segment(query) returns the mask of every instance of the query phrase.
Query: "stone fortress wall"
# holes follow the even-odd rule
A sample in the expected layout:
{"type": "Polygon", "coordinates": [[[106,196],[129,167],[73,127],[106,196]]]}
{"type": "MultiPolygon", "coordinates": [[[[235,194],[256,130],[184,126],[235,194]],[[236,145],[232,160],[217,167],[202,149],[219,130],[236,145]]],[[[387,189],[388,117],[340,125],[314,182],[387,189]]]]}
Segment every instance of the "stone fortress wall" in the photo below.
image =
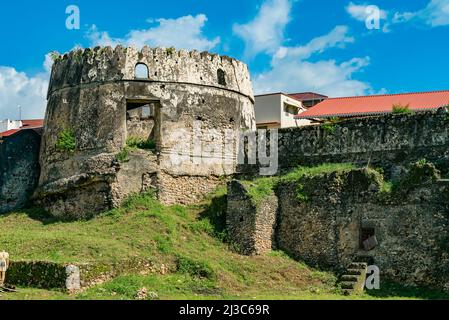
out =
{"type": "Polygon", "coordinates": [[[263,254],[274,248],[284,250],[293,257],[310,264],[342,271],[355,261],[368,261],[380,267],[381,276],[409,285],[417,285],[449,290],[449,180],[445,179],[449,172],[449,116],[442,110],[433,113],[394,115],[349,120],[335,125],[332,131],[321,126],[279,130],[279,150],[280,172],[286,172],[298,166],[313,166],[325,163],[352,163],[361,168],[346,171],[306,176],[296,181],[281,181],[273,188],[272,193],[261,200],[255,201],[250,195],[247,184],[234,180],[228,184],[227,227],[231,241],[244,255],[263,254]],[[362,240],[376,236],[377,246],[371,250],[365,250],[362,240]],[[393,181],[392,190],[385,190],[385,179],[393,181]],[[377,168],[382,173],[366,167],[377,168]]]}
{"type": "MultiPolygon", "coordinates": [[[[254,100],[249,72],[246,65],[231,58],[212,54],[170,49],[145,47],[140,51],[119,46],[114,49],[109,47],[73,51],[56,59],[52,71],[48,94],[48,101],[40,156],[41,172],[38,190],[34,193],[36,200],[56,216],[77,218],[118,206],[123,199],[131,193],[144,191],[152,187],[157,190],[159,199],[166,204],[178,203],[187,204],[198,200],[218,184],[221,176],[234,174],[236,166],[236,152],[226,147],[230,145],[237,149],[237,138],[240,130],[255,130],[254,100]],[[143,125],[137,129],[147,128],[157,147],[152,153],[141,150],[130,152],[129,161],[123,163],[117,160],[117,155],[122,152],[130,135],[128,129],[131,108],[152,105],[152,123],[143,125]],[[223,151],[223,158],[230,159],[224,166],[223,160],[206,162],[195,158],[194,148],[202,143],[213,143],[223,151]],[[61,133],[68,130],[74,133],[77,148],[72,152],[63,152],[56,147],[61,133]],[[216,141],[210,130],[222,131],[227,130],[236,134],[227,141],[216,141]],[[172,161],[172,155],[177,153],[181,141],[185,144],[190,156],[172,161]],[[137,78],[135,72],[137,65],[148,67],[148,77],[137,78]],[[189,137],[184,134],[194,129],[197,137],[189,137]]],[[[134,122],[130,131],[137,131],[134,122]]]]}
{"type": "MultiPolygon", "coordinates": [[[[449,170],[449,116],[442,109],[438,111],[412,114],[393,114],[382,116],[350,119],[330,125],[279,129],[278,136],[279,172],[284,172],[301,165],[312,166],[324,163],[351,163],[363,165],[369,164],[373,166],[382,167],[388,177],[398,176],[404,171],[404,167],[410,163],[424,158],[436,164],[441,171],[449,170]]],[[[239,168],[239,172],[259,172],[259,167],[244,165],[239,168]]],[[[266,151],[269,155],[269,147],[266,151]]]]}

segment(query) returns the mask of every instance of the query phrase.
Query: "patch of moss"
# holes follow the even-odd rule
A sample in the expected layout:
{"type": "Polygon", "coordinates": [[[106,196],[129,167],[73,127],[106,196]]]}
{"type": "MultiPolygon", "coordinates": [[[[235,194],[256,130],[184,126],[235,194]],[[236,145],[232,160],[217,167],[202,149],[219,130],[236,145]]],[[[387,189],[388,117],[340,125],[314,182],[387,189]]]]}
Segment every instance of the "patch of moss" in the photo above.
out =
{"type": "Polygon", "coordinates": [[[155,141],[151,140],[146,140],[141,138],[135,137],[131,137],[127,139],[126,144],[127,147],[133,149],[152,150],[156,149],[156,145],[155,141]]]}
{"type": "Polygon", "coordinates": [[[170,48],[166,48],[166,51],[168,55],[172,55],[174,54],[176,49],[173,47],[168,47],[170,48]]]}
{"type": "Polygon", "coordinates": [[[436,181],[441,178],[440,171],[436,168],[434,164],[429,163],[424,159],[411,165],[408,174],[399,182],[399,186],[402,191],[408,191],[413,187],[420,184],[436,181]]]}
{"type": "Polygon", "coordinates": [[[74,133],[73,130],[69,129],[64,129],[59,135],[56,144],[56,148],[60,151],[73,153],[76,149],[76,138],[74,133]]]}

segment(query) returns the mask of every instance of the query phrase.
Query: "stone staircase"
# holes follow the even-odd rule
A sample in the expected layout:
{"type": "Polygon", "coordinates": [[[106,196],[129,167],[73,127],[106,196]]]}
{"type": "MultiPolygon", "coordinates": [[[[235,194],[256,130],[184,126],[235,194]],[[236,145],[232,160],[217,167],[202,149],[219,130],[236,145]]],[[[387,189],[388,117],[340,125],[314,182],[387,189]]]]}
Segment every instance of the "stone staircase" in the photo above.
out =
{"type": "Polygon", "coordinates": [[[367,273],[368,263],[364,262],[354,262],[350,264],[350,265],[345,274],[341,276],[340,280],[340,284],[344,294],[347,295],[353,295],[360,294],[364,292],[365,285],[367,273]]]}

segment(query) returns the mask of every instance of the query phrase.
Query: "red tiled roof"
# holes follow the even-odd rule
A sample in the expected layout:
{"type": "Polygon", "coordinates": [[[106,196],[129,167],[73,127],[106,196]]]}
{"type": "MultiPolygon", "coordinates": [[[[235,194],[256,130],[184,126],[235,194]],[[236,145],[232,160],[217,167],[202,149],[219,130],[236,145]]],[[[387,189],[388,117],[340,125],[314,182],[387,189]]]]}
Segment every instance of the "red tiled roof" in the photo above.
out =
{"type": "Polygon", "coordinates": [[[363,116],[392,113],[393,109],[393,105],[400,105],[404,106],[409,105],[410,110],[417,111],[424,111],[437,109],[449,105],[449,90],[443,91],[425,92],[401,94],[352,97],[332,98],[325,100],[297,116],[295,118],[302,119],[342,117],[363,116]]]}
{"type": "Polygon", "coordinates": [[[18,132],[22,130],[29,129],[35,129],[42,128],[44,123],[44,120],[42,119],[37,119],[35,120],[22,120],[22,127],[19,129],[15,129],[0,133],[0,138],[5,137],[11,136],[18,132]]]}
{"type": "Polygon", "coordinates": [[[302,93],[296,93],[288,94],[289,96],[301,101],[321,100],[329,98],[327,96],[312,92],[306,92],[302,93]]]}
{"type": "Polygon", "coordinates": [[[35,119],[33,120],[22,120],[22,124],[23,124],[22,128],[29,127],[43,127],[44,121],[43,119],[35,119]]]}

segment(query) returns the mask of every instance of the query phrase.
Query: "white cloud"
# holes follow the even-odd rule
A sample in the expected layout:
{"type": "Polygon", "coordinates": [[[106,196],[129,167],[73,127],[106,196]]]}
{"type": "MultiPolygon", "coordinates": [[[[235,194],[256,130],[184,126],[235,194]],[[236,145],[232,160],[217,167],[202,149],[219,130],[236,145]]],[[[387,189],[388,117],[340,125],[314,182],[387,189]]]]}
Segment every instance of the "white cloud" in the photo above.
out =
{"type": "MultiPolygon", "coordinates": [[[[396,24],[411,22],[419,22],[424,23],[431,27],[448,26],[449,24],[449,0],[431,0],[425,8],[414,12],[396,12],[390,18],[390,13],[387,11],[381,10],[381,19],[386,20],[387,29],[389,24],[389,23],[396,24]]],[[[360,21],[364,21],[365,17],[364,14],[365,10],[363,5],[356,5],[352,2],[346,7],[349,14],[354,18],[360,21]]]]}
{"type": "Polygon", "coordinates": [[[349,31],[347,26],[337,26],[328,34],[314,39],[307,44],[308,45],[293,47],[281,47],[277,52],[274,59],[283,59],[287,57],[293,57],[301,59],[307,59],[313,54],[322,52],[329,48],[334,47],[338,47],[343,48],[346,43],[352,43],[355,41],[354,38],[348,35],[348,31],[349,31]]]}
{"type": "Polygon", "coordinates": [[[128,46],[142,47],[145,45],[156,47],[169,47],[173,46],[180,49],[185,49],[210,50],[217,46],[220,42],[220,38],[218,37],[211,39],[207,38],[203,33],[203,28],[207,22],[207,18],[203,13],[195,16],[185,16],[175,19],[158,19],[154,21],[150,20],[147,22],[154,23],[158,25],[142,30],[132,30],[123,38],[114,38],[110,36],[108,32],[100,31],[94,24],[86,35],[89,40],[91,45],[96,46],[114,46],[120,44],[128,46]]]}
{"type": "MultiPolygon", "coordinates": [[[[355,4],[351,1],[348,6],[346,8],[347,12],[355,19],[359,21],[365,22],[366,19],[370,16],[370,12],[369,8],[373,6],[373,5],[366,4],[360,5],[355,4]]],[[[380,18],[384,20],[386,20],[388,15],[388,12],[379,8],[380,18]]]]}
{"type": "Polygon", "coordinates": [[[44,117],[46,106],[46,98],[50,74],[51,62],[49,55],[47,55],[44,64],[45,72],[30,77],[26,73],[17,71],[15,68],[7,66],[0,66],[0,119],[17,119],[19,116],[18,104],[21,106],[22,114],[22,119],[35,119],[44,117]]]}
{"type": "Polygon", "coordinates": [[[312,62],[306,60],[313,55],[321,53],[327,49],[334,47],[342,48],[345,44],[354,42],[354,38],[348,35],[348,28],[345,26],[337,26],[328,34],[314,39],[304,46],[290,47],[282,47],[273,58],[270,71],[256,75],[254,80],[256,93],[260,94],[270,92],[289,92],[314,91],[332,96],[345,96],[362,95],[372,91],[370,85],[361,81],[352,79],[353,75],[369,65],[369,57],[359,58],[354,58],[341,64],[333,60],[312,62]]]}
{"type": "Polygon", "coordinates": [[[445,26],[449,26],[449,0],[431,0],[427,7],[417,13],[417,16],[424,20],[428,25],[432,27],[445,26]]]}
{"type": "Polygon", "coordinates": [[[284,41],[284,33],[286,25],[290,22],[290,12],[292,5],[290,0],[266,0],[261,6],[258,13],[254,19],[245,24],[235,24],[233,28],[234,33],[245,41],[245,52],[247,57],[252,57],[262,52],[269,53],[275,53],[284,41]]]}
{"type": "Polygon", "coordinates": [[[346,96],[354,96],[366,94],[370,90],[370,86],[363,82],[351,79],[353,74],[369,64],[369,58],[356,58],[338,65],[334,60],[324,61],[319,61],[314,63],[305,61],[293,61],[279,63],[270,71],[266,73],[260,74],[255,78],[255,91],[258,93],[275,92],[288,92],[313,91],[328,95],[333,97],[346,96]]]}
{"type": "Polygon", "coordinates": [[[378,10],[379,27],[382,23],[382,19],[384,21],[382,29],[383,32],[389,32],[389,24],[388,22],[389,12],[385,10],[379,8],[378,6],[370,4],[357,4],[350,2],[346,8],[346,10],[352,18],[358,21],[366,23],[372,17],[374,13],[378,10]]]}

